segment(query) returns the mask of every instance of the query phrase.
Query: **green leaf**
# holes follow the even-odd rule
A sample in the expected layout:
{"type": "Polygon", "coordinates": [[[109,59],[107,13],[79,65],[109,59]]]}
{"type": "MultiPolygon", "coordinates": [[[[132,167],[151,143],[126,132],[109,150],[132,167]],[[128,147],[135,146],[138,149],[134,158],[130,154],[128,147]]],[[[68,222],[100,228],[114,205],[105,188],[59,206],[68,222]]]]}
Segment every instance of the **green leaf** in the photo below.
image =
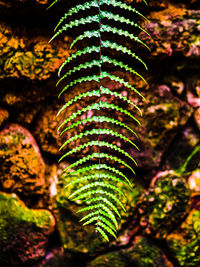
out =
{"type": "Polygon", "coordinates": [[[120,93],[114,92],[116,91],[112,91],[108,88],[106,88],[102,86],[101,85],[100,90],[86,91],[88,92],[84,93],[80,94],[67,102],[59,111],[57,114],[58,117],[62,111],[71,105],[79,100],[80,100],[85,97],[94,97],[92,96],[100,97],[102,93],[103,94],[106,94],[111,95],[117,97],[126,102],[134,107],[139,111],[141,116],[142,116],[142,112],[138,106],[134,104],[135,103],[131,101],[126,97],[124,96],[120,93]]]}
{"type": "Polygon", "coordinates": [[[114,81],[119,82],[119,83],[124,85],[125,87],[129,88],[139,95],[140,96],[145,100],[144,96],[142,96],[142,94],[127,82],[123,79],[113,75],[109,74],[108,72],[102,71],[101,74],[101,79],[108,77],[109,78],[114,81]]]}
{"type": "MultiPolygon", "coordinates": [[[[124,9],[130,11],[139,15],[145,19],[147,20],[149,20],[138,11],[134,8],[133,8],[130,6],[124,3],[119,2],[121,1],[111,0],[100,0],[100,5],[107,4],[107,5],[111,5],[115,7],[120,7],[118,8],[124,9]]],[[[146,3],[146,1],[144,0],[143,1],[146,3]]]]}
{"type": "Polygon", "coordinates": [[[84,145],[78,145],[80,146],[76,147],[63,155],[59,160],[59,162],[63,160],[63,158],[64,158],[72,154],[77,152],[78,151],[90,146],[95,146],[104,147],[104,146],[113,150],[119,152],[133,161],[137,167],[137,162],[129,155],[130,154],[126,152],[122,149],[117,146],[104,141],[100,141],[98,140],[96,141],[90,141],[86,143],[82,144],[84,145]]]}
{"type": "Polygon", "coordinates": [[[101,29],[100,29],[102,33],[107,32],[112,32],[114,34],[118,34],[118,35],[130,38],[130,39],[135,41],[141,44],[147,48],[149,50],[151,49],[143,42],[137,37],[127,31],[121,29],[115,28],[117,27],[112,27],[108,25],[101,24],[101,29]]]}
{"type": "Polygon", "coordinates": [[[123,135],[116,132],[112,130],[108,129],[93,129],[85,132],[83,132],[72,137],[67,140],[60,148],[60,150],[64,148],[65,146],[71,142],[75,141],[84,137],[84,136],[86,137],[90,135],[110,135],[121,138],[123,140],[130,143],[133,147],[134,146],[138,151],[139,149],[133,142],[123,135]]]}
{"type": "Polygon", "coordinates": [[[88,53],[96,52],[99,53],[100,51],[100,46],[93,46],[89,47],[85,47],[83,50],[79,50],[66,59],[61,65],[58,72],[58,76],[60,76],[60,74],[64,66],[69,63],[73,60],[80,56],[84,55],[88,53]]]}
{"type": "Polygon", "coordinates": [[[64,31],[66,31],[71,28],[81,26],[79,25],[84,25],[88,23],[90,23],[97,22],[98,24],[99,19],[99,15],[95,15],[93,16],[89,16],[85,18],[82,18],[74,20],[69,23],[64,25],[60,30],[58,30],[50,40],[49,42],[50,42],[54,39],[64,31]]]}
{"type": "Polygon", "coordinates": [[[132,21],[128,19],[117,14],[113,14],[112,12],[105,11],[101,11],[100,16],[102,17],[100,18],[105,18],[113,20],[117,22],[125,23],[127,24],[135,27],[138,28],[144,32],[148,35],[150,36],[149,33],[136,23],[135,23],[132,21]]]}
{"type": "Polygon", "coordinates": [[[105,224],[99,221],[95,224],[101,227],[116,238],[117,238],[115,234],[112,229],[105,224]]]}
{"type": "Polygon", "coordinates": [[[47,10],[52,7],[55,3],[59,2],[61,0],[55,0],[52,2],[53,3],[49,5],[51,6],[47,7],[47,10]]]}
{"type": "MultiPolygon", "coordinates": [[[[59,27],[62,22],[68,18],[66,17],[73,15],[73,14],[77,14],[79,11],[83,11],[91,8],[92,7],[97,7],[98,9],[98,0],[92,0],[94,1],[87,2],[83,4],[77,5],[69,10],[68,12],[64,14],[64,15],[59,21],[56,27],[55,26],[55,30],[59,27]]],[[[59,0],[55,0],[57,1],[59,0]]]]}
{"type": "MultiPolygon", "coordinates": [[[[132,133],[138,138],[137,134],[129,127],[125,124],[124,123],[119,121],[120,120],[115,120],[115,119],[103,116],[93,116],[93,117],[81,120],[71,124],[71,125],[67,127],[62,131],[60,135],[61,135],[65,132],[74,128],[74,127],[78,127],[79,125],[84,124],[88,122],[98,122],[96,123],[108,122],[124,128],[128,130],[132,133]]],[[[62,126],[64,125],[60,125],[58,128],[58,131],[62,126]]]]}
{"type": "Polygon", "coordinates": [[[73,169],[73,168],[82,164],[92,159],[96,158],[100,159],[98,158],[106,158],[112,160],[121,164],[128,168],[135,174],[134,170],[125,162],[122,160],[118,158],[108,154],[104,153],[95,153],[88,155],[83,158],[80,159],[73,163],[67,167],[61,172],[63,172],[67,171],[69,169],[73,169]]]}
{"type": "Polygon", "coordinates": [[[88,76],[79,78],[71,82],[66,86],[65,86],[59,95],[58,98],[63,94],[63,92],[67,90],[68,88],[73,86],[79,83],[91,81],[95,81],[97,82],[101,81],[98,79],[100,79],[99,75],[91,75],[93,76],[88,76]]]}
{"type": "Polygon", "coordinates": [[[95,230],[101,234],[104,239],[108,242],[109,242],[109,239],[105,232],[99,227],[96,227],[95,230]]]}
{"type": "Polygon", "coordinates": [[[58,128],[58,130],[65,124],[75,119],[83,113],[87,112],[88,111],[95,110],[99,110],[103,108],[112,109],[116,111],[119,111],[124,114],[128,116],[134,120],[140,125],[140,123],[131,113],[124,109],[117,106],[117,105],[106,103],[108,102],[99,101],[101,102],[95,103],[93,104],[86,107],[87,108],[81,108],[83,109],[79,110],[75,113],[74,113],[64,121],[62,123],[58,128]]]}
{"type": "MultiPolygon", "coordinates": [[[[95,187],[99,188],[104,187],[117,192],[123,196],[125,197],[124,193],[118,188],[113,185],[102,182],[97,181],[95,182],[91,182],[91,183],[81,187],[81,188],[78,189],[73,192],[69,197],[70,198],[74,198],[75,195],[79,194],[84,191],[90,189],[94,187],[97,188],[95,187]]],[[[101,192],[100,189],[99,191],[101,192]]]]}
{"type": "Polygon", "coordinates": [[[109,179],[123,184],[129,186],[129,184],[123,180],[119,178],[118,178],[115,176],[105,173],[99,173],[91,175],[90,175],[79,178],[78,178],[75,180],[67,184],[65,187],[66,189],[69,186],[73,185],[77,183],[83,182],[84,181],[93,180],[97,179],[102,180],[102,178],[104,178],[109,180],[109,179]]]}
{"type": "Polygon", "coordinates": [[[96,38],[100,38],[101,34],[100,35],[100,30],[95,31],[95,30],[91,31],[86,31],[81,35],[78,36],[72,43],[70,47],[70,49],[74,46],[76,42],[83,40],[85,38],[91,38],[95,37],[96,38]]]}

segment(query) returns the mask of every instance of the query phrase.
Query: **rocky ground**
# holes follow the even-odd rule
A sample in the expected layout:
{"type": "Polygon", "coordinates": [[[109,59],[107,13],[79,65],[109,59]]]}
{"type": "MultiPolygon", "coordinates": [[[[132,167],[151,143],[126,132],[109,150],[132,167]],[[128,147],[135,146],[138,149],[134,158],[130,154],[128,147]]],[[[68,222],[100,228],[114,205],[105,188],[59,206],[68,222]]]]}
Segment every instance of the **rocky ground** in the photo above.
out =
{"type": "MultiPolygon", "coordinates": [[[[143,112],[141,127],[135,128],[140,140],[130,135],[131,140],[137,141],[141,151],[135,152],[127,148],[129,153],[134,155],[139,165],[133,178],[134,188],[128,195],[124,203],[127,209],[127,213],[122,214],[122,221],[119,230],[117,239],[105,244],[95,232],[93,226],[83,227],[79,221],[80,217],[76,212],[81,205],[67,200],[71,190],[64,190],[65,178],[61,171],[69,165],[68,161],[58,164],[58,160],[61,154],[59,148],[64,139],[71,137],[71,132],[61,138],[57,132],[57,127],[64,116],[69,115],[76,109],[89,103],[90,100],[76,104],[66,111],[62,118],[55,116],[63,103],[77,92],[85,91],[89,85],[87,83],[80,88],[76,87],[70,95],[66,94],[62,100],[56,99],[60,89],[55,87],[58,68],[65,58],[75,52],[77,48],[69,49],[73,36],[64,36],[48,43],[52,35],[54,26],[66,7],[73,5],[73,1],[62,1],[60,5],[46,12],[46,8],[51,1],[45,0],[0,0],[0,260],[1,266],[49,266],[90,267],[111,266],[115,267],[138,266],[144,267],[155,266],[200,266],[200,93],[200,0],[164,1],[149,1],[149,6],[145,7],[140,1],[136,1],[138,9],[150,20],[141,22],[152,38],[141,32],[140,36],[151,48],[151,53],[140,51],[149,68],[148,72],[141,70],[149,84],[147,85],[126,73],[119,72],[121,76],[140,90],[146,98],[146,102],[136,99],[134,94],[129,93],[128,97],[135,100],[143,112]]],[[[119,84],[111,85],[122,91],[119,84]]],[[[135,6],[134,0],[128,0],[129,4],[135,6]]],[[[133,48],[134,44],[128,43],[129,48],[133,48]]],[[[119,73],[118,69],[112,73],[119,73]]]]}

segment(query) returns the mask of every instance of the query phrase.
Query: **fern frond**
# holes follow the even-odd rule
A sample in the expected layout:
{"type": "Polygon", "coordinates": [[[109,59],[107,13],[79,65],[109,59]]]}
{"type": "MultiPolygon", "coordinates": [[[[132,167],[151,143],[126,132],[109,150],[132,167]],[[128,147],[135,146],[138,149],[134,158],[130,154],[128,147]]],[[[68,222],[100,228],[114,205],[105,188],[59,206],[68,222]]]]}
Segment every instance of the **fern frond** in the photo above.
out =
{"type": "Polygon", "coordinates": [[[70,22],[71,23],[66,24],[59,30],[58,30],[50,40],[49,42],[50,42],[62,33],[64,32],[62,31],[66,31],[71,28],[81,26],[79,25],[84,25],[88,23],[98,22],[99,17],[97,16],[99,15],[95,15],[93,16],[89,16],[85,18],[78,19],[70,22]]]}
{"type": "Polygon", "coordinates": [[[112,109],[118,111],[119,111],[124,114],[128,116],[138,123],[140,126],[140,123],[131,113],[124,109],[123,109],[116,105],[107,103],[107,102],[100,101],[100,102],[92,104],[92,105],[85,107],[87,108],[81,108],[83,109],[79,110],[75,113],[74,113],[63,122],[62,123],[58,128],[58,130],[65,124],[69,122],[74,119],[75,119],[83,113],[88,111],[95,110],[100,110],[102,108],[112,109]]]}
{"type": "Polygon", "coordinates": [[[85,181],[91,180],[98,179],[106,178],[107,180],[111,179],[112,180],[123,184],[129,187],[129,184],[121,179],[116,177],[116,176],[111,175],[106,173],[101,173],[99,174],[95,174],[87,176],[84,176],[80,178],[78,178],[75,180],[67,184],[65,187],[66,189],[69,186],[85,181]],[[100,178],[99,177],[100,175],[100,178]]]}
{"type": "Polygon", "coordinates": [[[51,5],[47,7],[47,10],[53,6],[55,4],[61,0],[55,0],[51,3],[53,4],[49,4],[51,5]]]}
{"type": "Polygon", "coordinates": [[[74,103],[83,98],[88,97],[94,97],[92,96],[100,97],[100,91],[101,93],[101,94],[105,94],[117,97],[131,105],[139,111],[141,116],[142,116],[142,112],[138,106],[133,103],[135,102],[133,102],[126,97],[119,93],[112,91],[108,88],[101,86],[100,90],[87,91],[86,93],[79,94],[79,95],[74,97],[74,98],[70,100],[61,108],[57,114],[58,117],[62,111],[74,103]]]}
{"type": "Polygon", "coordinates": [[[67,140],[60,148],[60,150],[68,144],[73,141],[75,141],[84,137],[84,136],[86,137],[90,135],[110,135],[121,138],[123,140],[130,143],[133,147],[134,146],[138,151],[139,149],[133,142],[123,135],[119,133],[109,129],[92,129],[74,136],[67,140]]]}
{"type": "Polygon", "coordinates": [[[95,224],[97,225],[104,229],[105,230],[110,234],[114,236],[116,239],[116,235],[115,234],[110,227],[109,227],[105,224],[99,221],[95,224]]]}
{"type": "Polygon", "coordinates": [[[118,66],[125,69],[125,70],[130,72],[136,75],[142,79],[145,83],[147,83],[145,79],[137,72],[133,69],[127,65],[120,61],[118,61],[114,59],[109,58],[108,56],[103,56],[102,54],[101,59],[102,59],[102,63],[109,63],[115,65],[113,66],[118,66]]]}
{"type": "Polygon", "coordinates": [[[93,30],[94,31],[85,31],[83,34],[78,36],[72,43],[70,47],[70,49],[74,46],[76,42],[83,40],[85,38],[94,38],[92,37],[100,38],[100,32],[98,29],[97,31],[93,30]]]}
{"type": "Polygon", "coordinates": [[[106,164],[93,164],[93,165],[82,168],[77,169],[77,170],[70,173],[71,174],[76,174],[86,172],[88,172],[92,170],[98,170],[105,169],[111,171],[116,174],[117,174],[125,179],[128,183],[131,188],[132,186],[132,185],[127,177],[128,176],[126,176],[120,171],[114,167],[109,166],[106,164]]]}
{"type": "MultiPolygon", "coordinates": [[[[88,206],[77,211],[77,213],[82,212],[93,210],[97,209],[99,213],[107,214],[108,218],[113,222],[116,228],[118,228],[118,224],[115,216],[111,210],[103,203],[99,203],[101,204],[92,205],[88,206]]],[[[101,198],[93,198],[95,199],[90,199],[90,203],[95,202],[93,201],[97,202],[96,201],[98,202],[101,201],[101,198]]],[[[93,213],[93,212],[94,211],[90,212],[93,213]]],[[[119,213],[118,210],[117,212],[119,213]]],[[[119,216],[120,218],[120,213],[119,216]]]]}
{"type": "MultiPolygon", "coordinates": [[[[147,20],[148,20],[147,18],[134,8],[133,8],[130,6],[124,3],[118,2],[120,1],[112,0],[100,0],[100,5],[107,4],[107,5],[111,5],[115,7],[118,7],[122,9],[130,11],[137,14],[147,20]]],[[[143,1],[146,3],[146,1],[144,0],[143,1]]]]}
{"type": "Polygon", "coordinates": [[[60,79],[59,80],[56,85],[57,85],[64,79],[68,76],[77,71],[79,71],[83,69],[92,68],[93,66],[97,66],[100,67],[102,63],[100,60],[92,60],[94,61],[86,62],[77,66],[70,70],[60,79]]]}
{"type": "Polygon", "coordinates": [[[56,30],[64,20],[66,20],[68,16],[70,16],[74,14],[76,14],[80,11],[83,11],[91,8],[92,7],[97,7],[98,9],[98,0],[92,0],[94,1],[87,2],[83,4],[77,5],[69,10],[68,12],[64,14],[64,15],[59,21],[54,30],[56,30]]]}
{"type": "Polygon", "coordinates": [[[66,86],[63,89],[58,96],[58,98],[70,87],[74,86],[79,83],[91,81],[95,81],[98,82],[100,81],[100,77],[97,75],[94,75],[90,76],[82,77],[71,82],[66,86]]]}
{"type": "MultiPolygon", "coordinates": [[[[89,219],[94,216],[98,215],[99,214],[104,215],[102,216],[106,217],[112,221],[112,219],[111,219],[109,214],[106,212],[105,212],[101,209],[97,210],[96,212],[92,212],[83,217],[80,221],[80,222],[85,221],[89,219]]],[[[115,230],[116,232],[116,230],[113,226],[113,230],[115,230]]],[[[115,225],[115,222],[114,223],[115,225]]]]}
{"type": "Polygon", "coordinates": [[[95,230],[101,234],[104,239],[108,242],[109,242],[109,239],[105,232],[99,227],[96,227],[95,230]]]}
{"type": "MultiPolygon", "coordinates": [[[[123,52],[123,53],[128,55],[142,63],[144,65],[145,69],[148,69],[146,64],[145,64],[143,60],[130,50],[125,47],[114,42],[110,42],[109,40],[104,41],[103,39],[101,42],[101,47],[103,48],[107,48],[114,49],[117,51],[123,52]]],[[[84,55],[88,53],[92,53],[94,52],[99,53],[100,49],[100,47],[98,46],[90,46],[92,47],[87,47],[82,50],[79,50],[66,59],[61,65],[58,72],[58,76],[60,76],[60,74],[64,66],[71,62],[73,60],[80,56],[84,55]]]]}
{"type": "MultiPolygon", "coordinates": [[[[79,125],[84,124],[88,122],[95,122],[99,123],[104,122],[108,122],[124,128],[131,132],[132,133],[138,138],[137,134],[128,126],[122,122],[118,121],[120,120],[115,120],[115,119],[103,116],[93,116],[93,117],[81,120],[82,121],[78,121],[65,128],[60,134],[61,135],[65,132],[69,130],[75,128],[73,127],[78,127],[79,125]]],[[[60,128],[65,124],[58,126],[58,130],[59,132],[60,128]]]]}
{"type": "Polygon", "coordinates": [[[137,90],[127,82],[123,79],[113,75],[109,74],[108,72],[102,71],[101,74],[101,79],[109,77],[107,78],[109,78],[113,81],[115,81],[119,83],[124,85],[125,87],[129,88],[139,95],[140,96],[145,100],[144,96],[137,90]]]}
{"type": "MultiPolygon", "coordinates": [[[[58,75],[59,77],[65,66],[75,60],[75,65],[67,70],[58,81],[57,85],[66,79],[68,82],[60,92],[59,97],[69,88],[81,85],[85,82],[89,83],[96,82],[95,88],[74,96],[64,104],[58,112],[57,116],[73,104],[75,104],[84,99],[94,97],[96,102],[83,107],[69,115],[61,124],[58,128],[58,132],[62,128],[60,135],[79,126],[88,123],[94,123],[96,126],[89,125],[90,129],[73,135],[63,143],[59,150],[65,149],[69,143],[79,140],[83,142],[66,152],[59,160],[59,162],[67,157],[90,147],[97,149],[98,153],[94,153],[85,155],[68,166],[61,172],[64,173],[70,169],[79,168],[69,173],[76,179],[64,185],[64,189],[70,189],[69,199],[87,204],[87,207],[82,208],[77,212],[88,212],[80,221],[85,225],[93,223],[97,232],[99,232],[105,240],[109,241],[108,235],[112,235],[115,239],[118,226],[117,218],[122,216],[120,214],[121,209],[125,211],[125,208],[121,200],[125,195],[118,185],[126,186],[130,188],[131,184],[127,176],[120,170],[112,165],[122,165],[134,174],[135,173],[131,165],[120,158],[125,156],[129,161],[133,162],[137,167],[137,163],[133,157],[121,147],[119,143],[115,144],[104,141],[104,138],[109,137],[119,138],[139,150],[136,144],[125,135],[127,134],[122,133],[121,128],[129,131],[137,137],[137,134],[125,123],[107,116],[95,116],[96,111],[120,112],[125,117],[129,117],[140,125],[140,122],[128,108],[122,108],[119,104],[109,103],[112,101],[104,98],[111,96],[117,98],[122,102],[133,107],[133,111],[138,111],[142,116],[142,112],[136,103],[130,100],[121,93],[102,86],[107,79],[124,87],[131,90],[143,99],[145,99],[141,93],[133,86],[120,77],[103,70],[108,64],[135,75],[141,79],[146,83],[144,77],[137,72],[132,66],[107,55],[103,52],[120,52],[125,56],[129,56],[133,59],[139,61],[147,70],[147,67],[143,60],[125,46],[104,39],[109,37],[109,33],[132,40],[138,44],[150,49],[139,37],[132,33],[121,28],[120,24],[132,26],[149,35],[147,31],[141,27],[138,23],[117,13],[119,9],[130,12],[137,17],[137,15],[147,20],[147,18],[134,8],[117,0],[93,0],[76,6],[69,9],[61,18],[58,22],[55,28],[55,33],[50,41],[69,29],[73,29],[85,25],[89,28],[77,36],[71,44],[70,49],[78,42],[87,38],[96,40],[99,39],[99,45],[95,45],[83,48],[66,59],[59,68],[58,75]],[[99,69],[98,74],[90,74],[87,76],[80,75],[82,70],[93,70],[94,67],[99,69]],[[78,63],[77,59],[86,54],[91,59],[78,63]],[[74,16],[82,11],[86,11],[86,15],[78,19],[74,16]],[[119,26],[115,27],[109,25],[110,21],[117,22],[119,26]],[[94,116],[81,120],[80,116],[91,116],[91,112],[94,116]],[[72,79],[73,74],[78,72],[79,78],[72,79]],[[99,29],[97,30],[93,28],[94,23],[98,23],[99,29]],[[95,134],[97,140],[91,140],[95,134]],[[113,126],[116,126],[118,130],[113,130],[113,126]],[[103,153],[104,149],[110,153],[103,153]],[[92,12],[87,15],[87,11],[92,12]],[[107,163],[102,163],[105,159],[107,163]],[[96,59],[97,54],[100,56],[96,59]],[[101,134],[102,138],[98,138],[101,134]],[[91,165],[90,161],[94,161],[91,165]],[[107,162],[111,163],[111,167],[107,162]],[[94,13],[96,7],[96,13],[94,13]]],[[[59,1],[60,0],[54,0],[50,7],[59,1]]],[[[145,0],[142,1],[147,4],[145,0]]]]}
{"type": "Polygon", "coordinates": [[[133,172],[134,175],[135,173],[131,166],[129,165],[124,161],[118,158],[108,154],[104,153],[94,153],[89,155],[88,155],[85,157],[78,160],[67,167],[61,172],[63,172],[67,171],[69,169],[73,169],[73,168],[82,164],[92,159],[97,158],[106,158],[114,161],[119,163],[123,165],[129,169],[133,172]]]}
{"type": "Polygon", "coordinates": [[[130,50],[128,49],[124,46],[118,44],[114,42],[110,42],[109,40],[103,41],[103,39],[101,43],[102,47],[106,48],[115,49],[117,51],[123,52],[123,53],[131,56],[141,62],[144,66],[146,70],[148,69],[146,64],[143,61],[143,60],[130,50]]]}
{"type": "Polygon", "coordinates": [[[133,161],[137,167],[137,162],[129,155],[130,154],[126,152],[122,149],[117,146],[104,141],[100,141],[98,140],[96,141],[90,141],[71,150],[63,155],[59,160],[59,162],[63,160],[63,158],[64,158],[79,151],[80,150],[81,150],[87,147],[92,146],[106,147],[112,149],[117,152],[119,152],[133,161]]]}
{"type": "Polygon", "coordinates": [[[108,198],[108,197],[112,199],[115,202],[125,211],[126,211],[123,205],[120,201],[118,197],[117,197],[113,194],[110,193],[105,190],[101,190],[97,189],[96,190],[90,191],[87,192],[82,194],[72,200],[86,199],[88,196],[95,195],[93,196],[97,195],[99,196],[97,197],[96,197],[88,199],[88,201],[92,203],[92,202],[101,201],[105,203],[121,218],[120,212],[118,210],[116,206],[108,198]],[[105,195],[107,197],[100,196],[98,195],[105,195]]]}
{"type": "Polygon", "coordinates": [[[99,53],[100,49],[100,47],[98,46],[90,46],[92,47],[87,47],[82,50],[79,50],[66,59],[61,65],[58,72],[58,76],[60,76],[60,74],[64,66],[73,60],[80,56],[84,55],[88,53],[97,52],[99,53]]]}
{"type": "Polygon", "coordinates": [[[113,14],[112,12],[105,11],[101,11],[101,18],[106,18],[110,20],[111,19],[117,22],[125,23],[127,24],[135,27],[146,33],[149,37],[150,35],[150,34],[140,26],[136,23],[135,23],[132,21],[128,19],[117,14],[113,14]]]}
{"type": "Polygon", "coordinates": [[[101,62],[100,60],[95,60],[88,62],[83,63],[85,64],[81,64],[68,71],[64,76],[60,79],[59,80],[56,85],[57,85],[64,79],[68,76],[77,71],[79,71],[83,69],[91,68],[95,66],[101,67],[102,63],[109,63],[114,65],[125,69],[125,70],[130,72],[138,76],[146,83],[147,83],[145,79],[137,72],[127,65],[120,61],[115,60],[108,57],[109,56],[103,56],[102,54],[101,58],[101,62]]]}
{"type": "MultiPolygon", "coordinates": [[[[91,182],[91,183],[81,187],[81,188],[78,189],[73,192],[69,197],[70,198],[74,198],[74,196],[81,193],[86,190],[93,188],[93,187],[96,188],[106,187],[106,188],[111,190],[116,191],[124,197],[125,197],[124,193],[118,188],[116,186],[102,182],[97,181],[95,182],[91,182]]],[[[97,188],[97,193],[101,193],[105,191],[102,191],[98,189],[97,188]]],[[[79,196],[80,198],[80,195],[79,196]]]]}
{"type": "Polygon", "coordinates": [[[116,230],[112,224],[111,224],[109,220],[108,220],[104,217],[100,215],[96,216],[95,216],[89,220],[84,223],[83,225],[87,225],[95,221],[99,222],[97,221],[102,221],[104,223],[109,227],[115,232],[116,232],[116,230]]]}
{"type": "Polygon", "coordinates": [[[110,32],[114,34],[118,34],[118,35],[127,37],[141,44],[147,48],[149,51],[150,49],[148,45],[147,45],[143,42],[137,37],[127,31],[121,29],[115,28],[117,27],[112,27],[109,25],[101,24],[101,32],[110,32]]]}

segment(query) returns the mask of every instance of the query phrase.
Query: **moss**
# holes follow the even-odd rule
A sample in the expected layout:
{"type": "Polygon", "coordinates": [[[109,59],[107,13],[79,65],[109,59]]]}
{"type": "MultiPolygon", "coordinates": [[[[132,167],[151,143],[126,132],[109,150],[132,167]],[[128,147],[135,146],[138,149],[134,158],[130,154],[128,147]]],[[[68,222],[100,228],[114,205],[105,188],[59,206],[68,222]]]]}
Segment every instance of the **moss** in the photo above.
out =
{"type": "Polygon", "coordinates": [[[177,259],[179,261],[180,265],[185,267],[196,266],[200,263],[200,211],[198,210],[193,210],[189,215],[186,220],[181,226],[180,229],[169,235],[167,239],[170,248],[177,259]]]}
{"type": "Polygon", "coordinates": [[[170,264],[163,253],[158,247],[154,245],[145,238],[143,237],[136,237],[135,240],[133,247],[115,252],[108,253],[104,255],[98,257],[92,261],[86,266],[89,267],[128,267],[132,266],[139,267],[143,267],[170,266],[170,264]]]}
{"type": "Polygon", "coordinates": [[[189,195],[189,191],[186,183],[182,177],[177,175],[172,172],[162,173],[154,181],[154,185],[150,187],[150,189],[142,195],[139,207],[141,214],[142,214],[140,224],[144,227],[146,227],[145,231],[149,234],[150,233],[156,235],[156,237],[161,238],[166,237],[168,233],[177,225],[181,222],[182,219],[186,214],[188,207],[189,195]]]}
{"type": "Polygon", "coordinates": [[[20,201],[16,195],[12,194],[0,193],[0,250],[4,254],[8,256],[7,260],[0,255],[0,261],[6,262],[7,264],[11,264],[13,262],[24,262],[30,259],[37,259],[42,256],[44,256],[45,248],[47,241],[47,237],[54,229],[55,222],[50,212],[45,210],[32,210],[26,207],[23,202],[20,201]]]}

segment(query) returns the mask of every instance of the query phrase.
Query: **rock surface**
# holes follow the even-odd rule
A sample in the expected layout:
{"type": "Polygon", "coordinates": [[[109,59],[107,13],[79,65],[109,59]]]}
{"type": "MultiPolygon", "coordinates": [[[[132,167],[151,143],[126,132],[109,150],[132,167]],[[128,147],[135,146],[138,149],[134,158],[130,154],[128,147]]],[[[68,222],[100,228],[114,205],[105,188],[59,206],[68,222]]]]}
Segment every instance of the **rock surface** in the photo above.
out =
{"type": "Polygon", "coordinates": [[[4,128],[0,133],[0,161],[1,165],[0,170],[0,182],[1,188],[9,192],[15,192],[24,195],[44,194],[45,180],[44,175],[45,169],[45,165],[40,153],[39,149],[34,139],[29,131],[20,126],[16,124],[12,124],[4,128]]]}
{"type": "Polygon", "coordinates": [[[3,266],[18,266],[27,262],[31,262],[33,260],[37,260],[45,256],[49,236],[54,230],[55,225],[55,221],[53,217],[49,211],[45,210],[36,210],[28,209],[24,204],[15,194],[10,194],[0,193],[0,261],[3,266]]]}

